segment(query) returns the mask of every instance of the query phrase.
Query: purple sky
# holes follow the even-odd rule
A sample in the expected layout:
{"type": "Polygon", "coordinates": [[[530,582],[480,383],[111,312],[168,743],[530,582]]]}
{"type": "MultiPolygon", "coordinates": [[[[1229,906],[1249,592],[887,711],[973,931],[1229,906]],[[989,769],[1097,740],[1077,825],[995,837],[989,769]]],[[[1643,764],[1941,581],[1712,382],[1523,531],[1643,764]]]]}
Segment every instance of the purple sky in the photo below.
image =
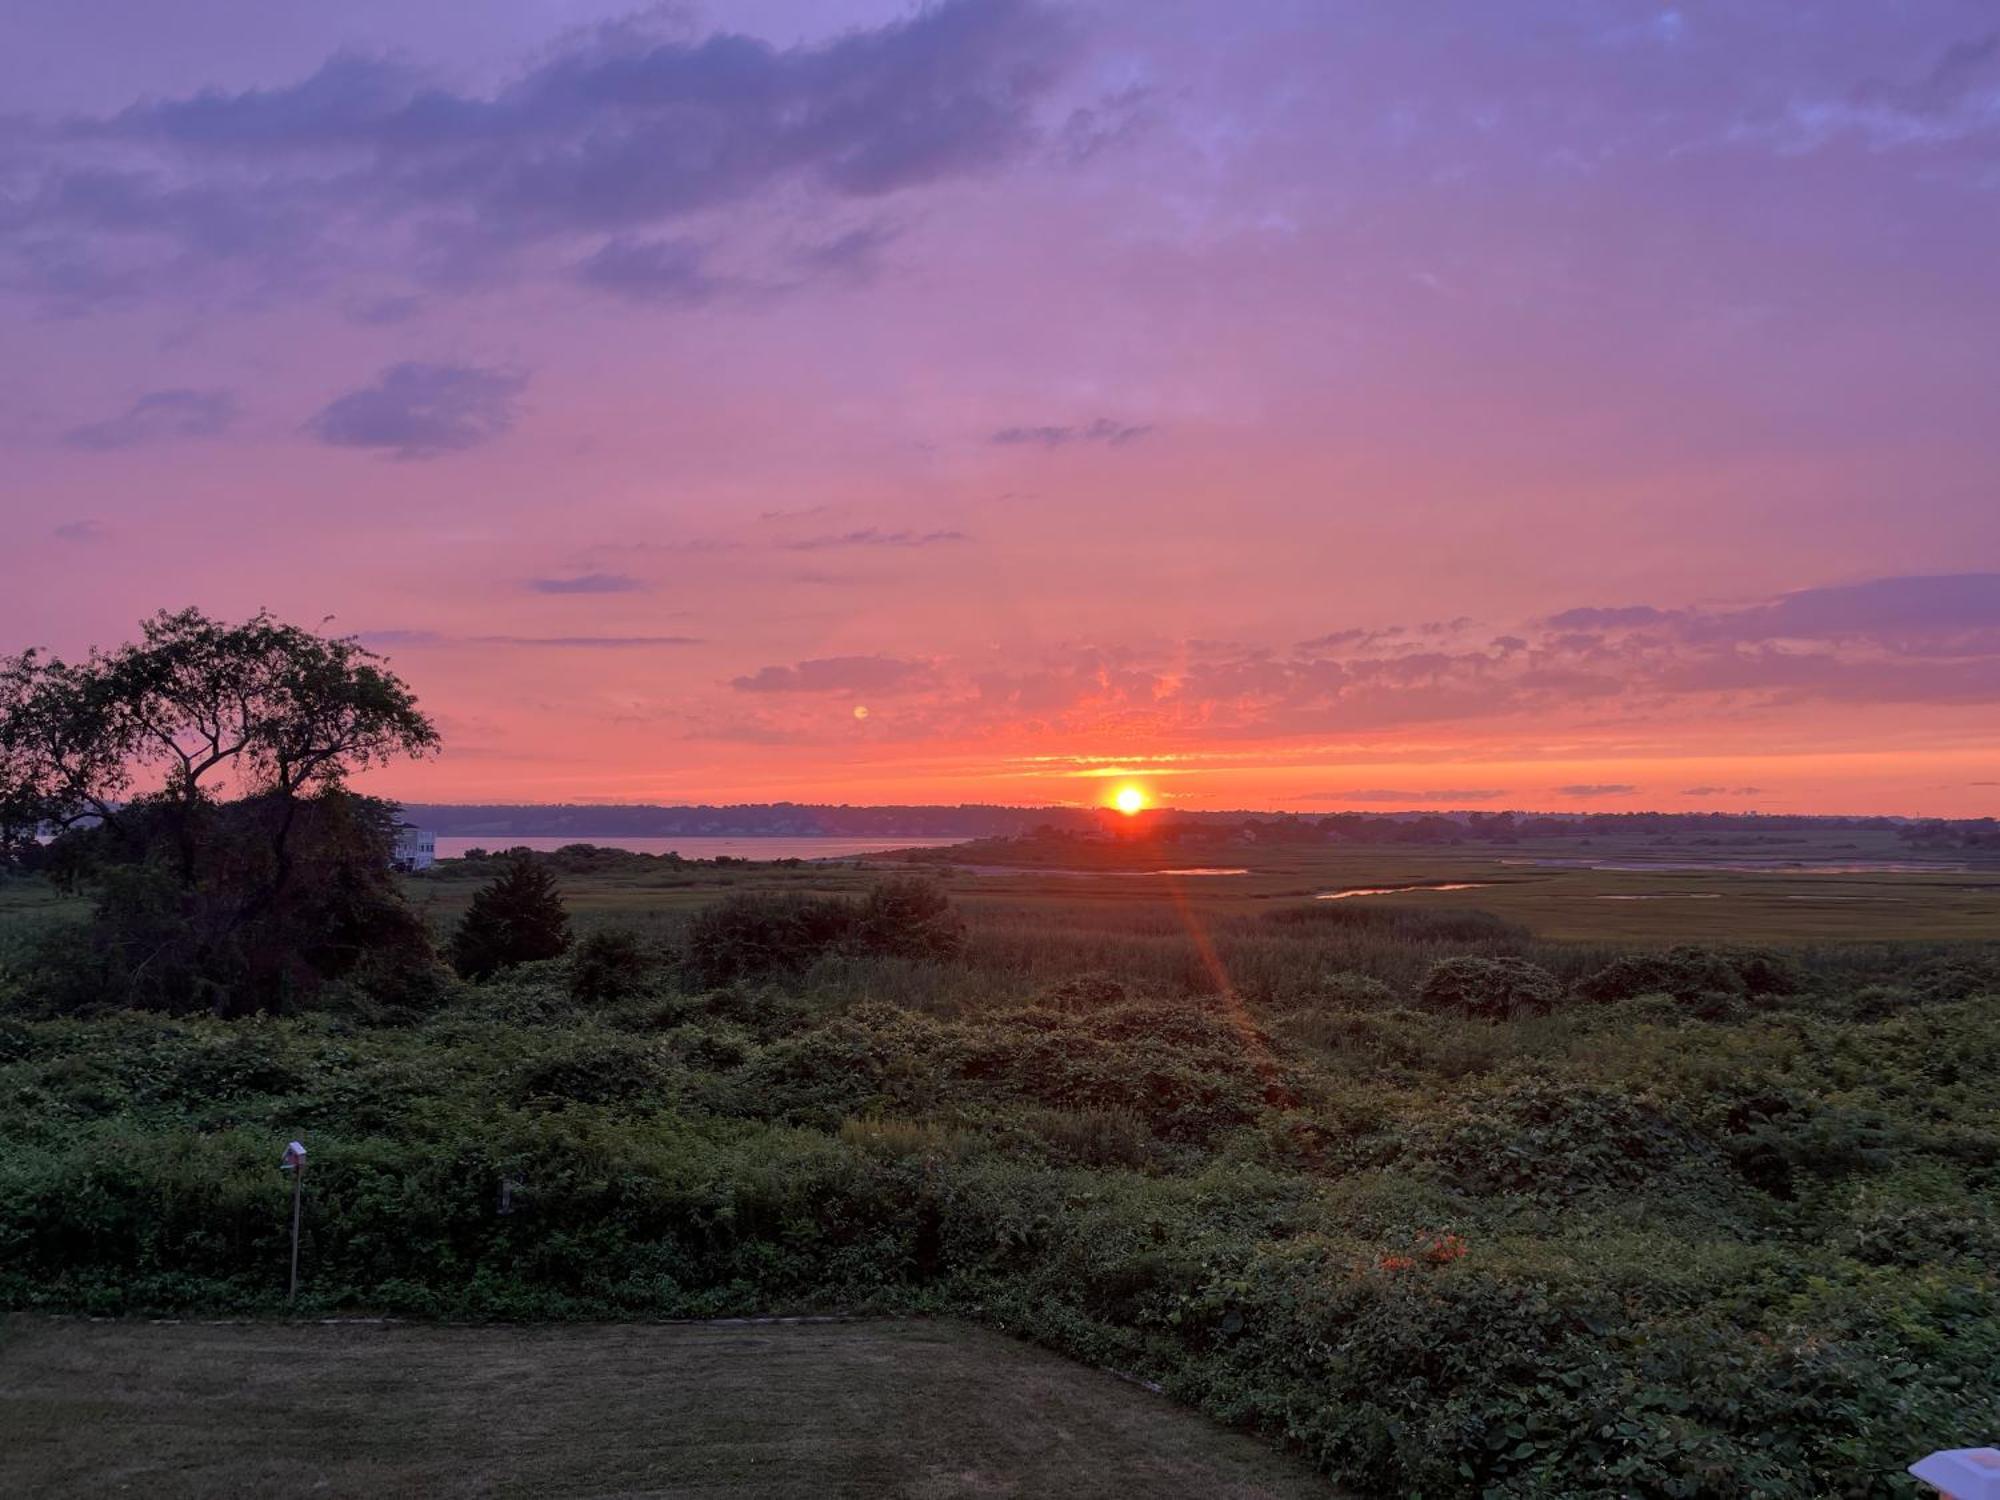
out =
{"type": "Polygon", "coordinates": [[[1090,800],[1127,775],[1188,806],[1484,805],[2000,811],[2000,422],[2000,11],[1985,3],[1726,5],[1133,0],[670,4],[70,0],[15,18],[0,63],[0,498],[8,528],[0,648],[110,644],[162,605],[333,619],[385,650],[443,722],[448,753],[380,790],[465,798],[1090,800]]]}

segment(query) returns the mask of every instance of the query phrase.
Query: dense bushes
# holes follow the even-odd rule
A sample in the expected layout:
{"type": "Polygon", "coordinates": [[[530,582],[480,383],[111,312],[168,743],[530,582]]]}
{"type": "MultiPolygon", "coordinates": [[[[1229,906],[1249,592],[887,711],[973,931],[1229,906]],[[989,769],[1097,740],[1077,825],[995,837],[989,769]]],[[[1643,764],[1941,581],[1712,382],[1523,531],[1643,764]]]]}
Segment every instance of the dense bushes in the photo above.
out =
{"type": "Polygon", "coordinates": [[[569,995],[580,1005],[597,1006],[628,999],[640,989],[656,966],[642,939],[628,930],[604,928],[590,932],[576,944],[571,956],[568,983],[569,995]]]}
{"type": "Polygon", "coordinates": [[[941,888],[921,878],[905,877],[880,881],[870,888],[854,917],[851,947],[860,954],[940,961],[957,957],[965,947],[964,925],[941,888]]]}
{"type": "Polygon", "coordinates": [[[1115,1112],[1137,1120],[1165,1141],[1207,1143],[1257,1117],[1277,1088],[1277,1070],[1268,1039],[1244,1020],[1199,1007],[1140,1002],[1082,1015],[1030,1010],[1007,1019],[1007,1024],[985,1029],[967,1066],[973,1077],[1050,1107],[1115,1112]]]}
{"type": "Polygon", "coordinates": [[[1545,1013],[1562,1003],[1563,987],[1552,973],[1523,959],[1502,956],[1494,958],[1466,957],[1447,959],[1432,966],[1418,990],[1417,1002],[1426,1009],[1478,1019],[1498,1021],[1545,1013]]]}
{"type": "Polygon", "coordinates": [[[1525,1202],[1650,1189],[1681,1200],[1701,1178],[1725,1190],[1730,1184],[1725,1154],[1684,1123],[1626,1089],[1532,1074],[1468,1091],[1415,1130],[1404,1158],[1419,1170],[1435,1170],[1456,1189],[1482,1196],[1513,1196],[1525,1202]]]}
{"type": "Polygon", "coordinates": [[[683,963],[688,980],[700,987],[720,986],[742,979],[800,971],[822,958],[841,954],[935,960],[955,958],[964,948],[964,929],[943,891],[919,878],[896,878],[877,883],[859,903],[842,898],[750,893],[731,896],[703,908],[689,927],[683,963]]]}
{"type": "Polygon", "coordinates": [[[1782,955],[1759,950],[1728,951],[1685,945],[1658,952],[1624,955],[1577,982],[1577,997],[1592,1003],[1611,1003],[1649,994],[1665,994],[1700,1013],[1718,1015],[1743,998],[1767,999],[1795,994],[1801,982],[1796,965],[1782,955]]]}
{"type": "Polygon", "coordinates": [[[697,987],[720,987],[742,979],[797,971],[838,948],[852,932],[853,905],[836,898],[751,893],[729,897],[704,907],[689,925],[682,962],[686,979],[697,987]]]}
{"type": "Polygon", "coordinates": [[[548,992],[539,1023],[448,1013],[420,1025],[365,1032],[322,1019],[252,1025],[134,1018],[7,1024],[0,1038],[0,1293],[10,1304],[116,1310],[275,1306],[283,1284],[285,1200],[275,1147],[302,1130],[314,1147],[305,1257],[307,1306],[430,1316],[692,1316],[830,1306],[971,1310],[1289,1440],[1361,1494],[1593,1494],[1872,1493],[1906,1456],[1976,1432],[2000,1338],[1993,1270],[2000,1121],[1982,1083],[2000,1025],[1975,1002],[1909,1010],[1875,1026],[1800,1010],[1779,1021],[1637,1029],[1607,1049],[1597,1007],[1497,1023],[1364,1005],[1321,1013],[1422,1038],[1396,1067],[1331,1089],[1302,1053],[1226,1006],[1130,999],[1096,982],[1084,1003],[941,1021],[880,1004],[814,1014],[805,998],[743,989],[645,999],[570,1021],[567,962],[519,971],[492,989],[548,992]],[[1781,1194],[1755,1178],[1758,1151],[1774,1152],[1781,1194]],[[1454,1082],[1466,1056],[1485,1057],[1486,1075],[1454,1082]]]}

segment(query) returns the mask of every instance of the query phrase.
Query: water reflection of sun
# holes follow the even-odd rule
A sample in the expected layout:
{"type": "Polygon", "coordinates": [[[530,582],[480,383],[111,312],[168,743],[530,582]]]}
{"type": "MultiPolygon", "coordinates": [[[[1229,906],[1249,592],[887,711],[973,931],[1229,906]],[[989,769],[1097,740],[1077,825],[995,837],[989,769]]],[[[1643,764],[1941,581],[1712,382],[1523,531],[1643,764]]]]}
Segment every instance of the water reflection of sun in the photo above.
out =
{"type": "Polygon", "coordinates": [[[1148,798],[1143,788],[1135,784],[1126,784],[1118,788],[1112,798],[1112,806],[1127,816],[1136,815],[1148,806],[1148,798]]]}

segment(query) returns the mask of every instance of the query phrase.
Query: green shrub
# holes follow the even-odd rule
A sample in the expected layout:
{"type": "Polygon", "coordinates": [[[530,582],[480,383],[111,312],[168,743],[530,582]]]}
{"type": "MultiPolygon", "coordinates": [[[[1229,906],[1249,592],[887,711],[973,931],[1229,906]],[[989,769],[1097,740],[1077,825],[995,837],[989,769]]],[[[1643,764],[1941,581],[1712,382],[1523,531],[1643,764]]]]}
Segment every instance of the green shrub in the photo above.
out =
{"type": "Polygon", "coordinates": [[[965,1155],[973,1148],[975,1138],[965,1132],[930,1121],[897,1116],[867,1116],[842,1121],[838,1134],[843,1143],[871,1156],[926,1161],[950,1160],[965,1155]]]}
{"type": "Polygon", "coordinates": [[[948,1094],[963,1065],[965,1046],[959,1031],[951,1026],[885,1006],[865,1006],[816,1028],[770,1044],[731,1078],[732,1109],[745,1115],[834,1129],[847,1117],[885,1109],[915,1115],[936,1107],[948,1094]]]}
{"type": "Polygon", "coordinates": [[[1624,1089],[1537,1075],[1469,1091],[1459,1102],[1417,1124],[1405,1153],[1405,1162],[1430,1167],[1463,1191],[1485,1196],[1564,1199],[1615,1191],[1632,1192],[1652,1186],[1684,1192],[1691,1175],[1726,1189],[1732,1175],[1722,1152],[1693,1128],[1624,1089]]]}
{"type": "Polygon", "coordinates": [[[1694,945],[1680,945],[1664,951],[1622,956],[1578,981],[1574,989],[1579,998],[1596,1004],[1614,1003],[1647,994],[1667,994],[1700,1015],[1716,1016],[1726,1013],[1737,1000],[1747,996],[1766,998],[1795,994],[1801,980],[1794,963],[1783,956],[1760,950],[1720,950],[1694,945]]]}
{"type": "Polygon", "coordinates": [[[1189,1003],[1145,1002],[1078,1017],[1036,1010],[1016,1014],[1007,1029],[992,1028],[967,1038],[961,1073],[1057,1109],[1128,1111],[1162,1139],[1189,1144],[1213,1142],[1222,1132],[1251,1122],[1282,1089],[1281,1073],[1267,1037],[1243,1017],[1189,1003]]]}
{"type": "Polygon", "coordinates": [[[854,940],[857,951],[873,955],[936,961],[955,959],[964,952],[965,928],[942,888],[933,881],[918,877],[900,877],[882,881],[870,888],[856,915],[854,940]]]}
{"type": "MultiPolygon", "coordinates": [[[[1777,1198],[1789,1201],[1814,1184],[1833,1182],[1886,1168],[1916,1137],[1909,1121],[1899,1121],[1881,1102],[1864,1095],[1839,1095],[1812,1088],[1801,1081],[1739,1077],[1719,1080],[1703,1094],[1701,1126],[1728,1152],[1746,1181],[1777,1198]]],[[[1977,1155],[2000,1147],[2000,1139],[1967,1146],[1977,1155]]]]}
{"type": "Polygon", "coordinates": [[[571,1102],[600,1104],[633,1101],[663,1103],[671,1095],[669,1059],[657,1043],[614,1035],[571,1038],[550,1043],[512,1070],[514,1096],[521,1102],[571,1102]]]}
{"type": "Polygon", "coordinates": [[[571,950],[568,986],[570,997],[579,1005],[595,1007],[626,1000],[640,989],[654,968],[653,960],[640,936],[626,929],[603,928],[588,932],[571,950]]]}
{"type": "Polygon", "coordinates": [[[1057,1160],[1087,1167],[1138,1167],[1155,1155],[1155,1141],[1144,1119],[1132,1109],[1115,1108],[1032,1109],[1021,1112],[1021,1124],[1047,1145],[1057,1160]]]}
{"type": "Polygon", "coordinates": [[[1417,994],[1418,1004],[1428,1010],[1493,1021],[1543,1014],[1557,1007],[1563,999],[1563,985],[1548,970],[1522,959],[1511,957],[1484,958],[1471,956],[1443,960],[1433,965],[1422,981],[1417,994]]]}
{"type": "Polygon", "coordinates": [[[1065,978],[1043,989],[1034,1002],[1039,1007],[1063,1013],[1086,1014],[1124,1004],[1132,997],[1125,984],[1112,974],[1090,971],[1065,978]]]}
{"type": "Polygon", "coordinates": [[[684,976],[697,988],[719,988],[743,980],[796,972],[850,941],[854,925],[854,906],[837,898],[740,893],[703,907],[689,926],[683,957],[684,976]]]}
{"type": "Polygon", "coordinates": [[[1921,997],[1928,1001],[1956,1002],[1979,996],[2000,995],[2000,962],[1989,956],[1956,956],[1932,961],[1919,968],[1911,977],[1911,985],[1921,997]]]}
{"type": "Polygon", "coordinates": [[[938,961],[959,957],[965,942],[963,925],[940,886],[918,877],[880,881],[859,903],[836,897],[736,893],[702,909],[689,926],[683,960],[686,979],[697,987],[720,987],[743,980],[795,973],[830,955],[857,955],[938,961]]]}
{"type": "Polygon", "coordinates": [[[664,1040],[670,1054],[681,1066],[693,1071],[712,1074],[728,1073],[742,1067],[757,1055],[757,1046],[753,1039],[741,1029],[725,1024],[683,1026],[667,1033],[664,1040]]]}
{"type": "Polygon", "coordinates": [[[1399,1004],[1399,995],[1393,987],[1370,975],[1351,972],[1335,972],[1325,976],[1305,995],[1296,998],[1293,1003],[1300,1007],[1325,1008],[1354,1011],[1386,1010],[1399,1004]]]}
{"type": "Polygon", "coordinates": [[[1868,1022],[1884,1020],[1920,1002],[1921,998],[1915,990],[1903,984],[1873,984],[1856,989],[1847,997],[1846,1010],[1853,1019],[1868,1022]]]}

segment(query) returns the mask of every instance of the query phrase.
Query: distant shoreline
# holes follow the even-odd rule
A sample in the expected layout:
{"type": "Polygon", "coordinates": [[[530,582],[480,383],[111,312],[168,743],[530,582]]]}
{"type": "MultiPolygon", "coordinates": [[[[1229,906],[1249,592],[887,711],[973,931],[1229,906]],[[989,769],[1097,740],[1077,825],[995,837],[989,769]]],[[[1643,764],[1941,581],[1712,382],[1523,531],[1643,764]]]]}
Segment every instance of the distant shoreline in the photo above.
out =
{"type": "Polygon", "coordinates": [[[813,861],[852,859],[902,849],[948,847],[962,841],[948,837],[787,835],[697,836],[648,836],[612,835],[578,836],[563,835],[437,836],[436,857],[441,860],[461,858],[477,848],[490,854],[513,848],[527,848],[538,853],[552,853],[566,846],[583,845],[657,857],[673,854],[690,861],[736,858],[765,862],[790,859],[813,861]]]}
{"type": "MultiPolygon", "coordinates": [[[[472,804],[402,802],[404,818],[439,836],[480,840],[555,838],[576,842],[641,838],[864,838],[972,840],[1016,837],[1046,828],[1082,832],[1101,828],[1115,813],[1101,806],[879,805],[776,803],[723,805],[587,804],[472,804]]],[[[1555,813],[1514,810],[1320,810],[1305,812],[1161,808],[1147,816],[1174,823],[1213,825],[1296,821],[1319,823],[1329,818],[1380,823],[1439,819],[1473,828],[1490,819],[1570,824],[1581,830],[1701,832],[1738,829],[1885,828],[1937,821],[1893,816],[1758,814],[1753,812],[1555,813]]]]}

